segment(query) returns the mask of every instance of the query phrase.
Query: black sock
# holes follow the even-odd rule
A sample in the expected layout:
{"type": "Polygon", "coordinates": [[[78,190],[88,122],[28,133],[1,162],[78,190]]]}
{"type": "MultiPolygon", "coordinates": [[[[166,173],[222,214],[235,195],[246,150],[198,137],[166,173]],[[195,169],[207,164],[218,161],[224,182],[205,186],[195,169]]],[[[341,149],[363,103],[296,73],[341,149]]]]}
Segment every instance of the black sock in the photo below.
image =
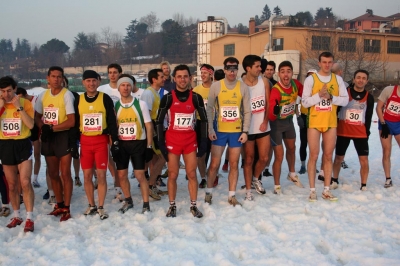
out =
{"type": "Polygon", "coordinates": [[[366,187],[366,184],[363,184],[362,182],[361,187],[361,188],[364,187],[366,187]]]}
{"type": "Polygon", "coordinates": [[[125,197],[125,201],[128,203],[133,203],[133,201],[131,197],[127,197],[126,199],[125,197]]]}
{"type": "Polygon", "coordinates": [[[150,210],[150,207],[149,202],[143,202],[143,208],[146,208],[150,210]]]}
{"type": "Polygon", "coordinates": [[[98,209],[103,209],[103,206],[99,206],[98,209]]]}
{"type": "Polygon", "coordinates": [[[386,177],[386,180],[391,179],[391,177],[386,177]]]}
{"type": "Polygon", "coordinates": [[[228,164],[228,160],[226,158],[224,164],[228,164]]]}
{"type": "Polygon", "coordinates": [[[57,203],[58,208],[62,208],[66,207],[64,204],[64,202],[59,202],[61,203],[57,203]]]}

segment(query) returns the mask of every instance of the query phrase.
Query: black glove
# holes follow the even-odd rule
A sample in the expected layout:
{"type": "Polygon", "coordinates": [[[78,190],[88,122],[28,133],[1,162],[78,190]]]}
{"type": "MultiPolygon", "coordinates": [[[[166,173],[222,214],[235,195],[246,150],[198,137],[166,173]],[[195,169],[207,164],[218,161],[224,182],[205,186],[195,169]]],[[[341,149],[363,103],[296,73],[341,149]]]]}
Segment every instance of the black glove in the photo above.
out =
{"type": "Polygon", "coordinates": [[[69,148],[72,158],[77,159],[79,159],[79,151],[78,146],[76,143],[75,145],[71,145],[71,147],[69,148]]]}
{"type": "Polygon", "coordinates": [[[273,109],[273,114],[277,116],[280,112],[280,109],[279,104],[277,100],[275,100],[276,102],[276,104],[273,109]]]}
{"type": "Polygon", "coordinates": [[[158,145],[161,152],[166,161],[167,163],[168,161],[168,151],[165,145],[165,142],[164,141],[160,141],[159,143],[158,141],[158,145]]]}
{"type": "Polygon", "coordinates": [[[300,129],[303,129],[305,127],[304,122],[304,121],[301,116],[298,116],[297,119],[297,123],[300,129]]]}
{"type": "Polygon", "coordinates": [[[201,157],[206,153],[207,149],[207,143],[208,139],[206,138],[202,138],[198,146],[198,148],[197,157],[201,157]]]}
{"type": "Polygon", "coordinates": [[[385,138],[384,139],[388,138],[388,137],[390,133],[390,131],[388,126],[385,122],[384,124],[381,124],[381,138],[385,138]]]}
{"type": "Polygon", "coordinates": [[[120,148],[118,142],[119,141],[114,141],[111,147],[111,154],[114,161],[115,162],[120,162],[120,148]]]}
{"type": "Polygon", "coordinates": [[[153,155],[154,153],[152,148],[146,148],[145,153],[145,162],[147,163],[151,161],[153,157],[153,155]]]}
{"type": "Polygon", "coordinates": [[[52,125],[44,124],[41,129],[41,138],[42,142],[47,142],[49,140],[53,133],[53,130],[52,125]]]}

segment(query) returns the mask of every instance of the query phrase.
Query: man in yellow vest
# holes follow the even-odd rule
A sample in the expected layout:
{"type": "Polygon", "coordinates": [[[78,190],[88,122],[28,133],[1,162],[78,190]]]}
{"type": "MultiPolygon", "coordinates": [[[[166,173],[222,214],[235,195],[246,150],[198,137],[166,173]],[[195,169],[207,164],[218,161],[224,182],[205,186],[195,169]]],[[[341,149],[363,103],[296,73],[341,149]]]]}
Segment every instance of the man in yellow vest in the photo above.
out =
{"type": "Polygon", "coordinates": [[[322,198],[327,200],[334,201],[338,199],[329,190],[332,172],[332,161],[333,151],[335,147],[337,132],[337,106],[346,106],[348,102],[348,94],[342,78],[332,73],[331,73],[334,57],[332,53],[328,52],[324,52],[319,55],[319,64],[320,70],[306,78],[302,97],[302,105],[308,109],[308,130],[307,132],[310,155],[307,167],[310,186],[310,190],[309,201],[316,201],[317,197],[315,189],[316,163],[318,158],[321,135],[323,143],[323,162],[325,175],[324,184],[324,190],[322,194],[322,198]]]}
{"type": "Polygon", "coordinates": [[[27,216],[25,224],[24,232],[34,232],[34,226],[33,217],[34,195],[33,188],[30,181],[32,170],[32,147],[30,139],[31,131],[34,125],[34,110],[29,100],[19,97],[15,94],[17,87],[17,83],[10,77],[2,77],[0,80],[0,123],[1,127],[0,134],[0,157],[9,188],[9,192],[14,215],[7,227],[13,228],[21,224],[23,221],[20,214],[20,203],[19,186],[22,186],[24,204],[26,208],[27,216]]]}
{"type": "Polygon", "coordinates": [[[74,96],[70,91],[62,86],[64,72],[62,68],[57,66],[51,66],[48,71],[47,80],[50,88],[38,96],[35,106],[35,122],[42,131],[41,137],[42,143],[41,153],[45,157],[48,171],[57,203],[50,215],[58,216],[61,215],[60,222],[65,221],[71,218],[70,207],[73,185],[71,174],[71,163],[72,159],[69,147],[69,131],[75,124],[74,96]]]}

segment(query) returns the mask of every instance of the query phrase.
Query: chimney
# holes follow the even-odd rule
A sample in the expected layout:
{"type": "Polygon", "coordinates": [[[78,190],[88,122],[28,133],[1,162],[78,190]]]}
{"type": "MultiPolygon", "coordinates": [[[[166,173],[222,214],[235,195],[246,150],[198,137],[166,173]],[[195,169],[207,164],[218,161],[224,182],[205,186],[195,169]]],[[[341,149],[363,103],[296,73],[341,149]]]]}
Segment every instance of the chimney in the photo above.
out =
{"type": "Polygon", "coordinates": [[[254,17],[251,17],[249,21],[249,35],[254,34],[255,32],[255,21],[254,17]]]}

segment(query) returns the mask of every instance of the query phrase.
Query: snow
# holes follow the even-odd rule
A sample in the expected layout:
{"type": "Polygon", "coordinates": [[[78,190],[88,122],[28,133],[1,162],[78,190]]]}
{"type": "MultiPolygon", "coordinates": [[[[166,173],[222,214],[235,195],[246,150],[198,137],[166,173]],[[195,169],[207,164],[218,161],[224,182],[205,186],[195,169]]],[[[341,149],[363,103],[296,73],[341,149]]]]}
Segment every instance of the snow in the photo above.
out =
{"type": "MultiPolygon", "coordinates": [[[[378,136],[377,124],[373,123],[371,128],[370,147],[370,172],[368,182],[368,191],[360,192],[359,161],[352,143],[350,145],[345,159],[350,168],[341,170],[339,188],[333,192],[340,199],[336,202],[327,202],[320,197],[324,184],[317,180],[318,201],[312,204],[308,200],[309,191],[307,174],[301,175],[300,179],[306,188],[297,187],[285,178],[288,170],[285,161],[282,167],[282,196],[273,195],[273,179],[263,177],[263,184],[267,191],[265,195],[255,194],[255,202],[244,202],[245,191],[239,188],[244,182],[242,170],[240,172],[237,197],[244,207],[233,207],[228,204],[227,177],[220,178],[220,185],[213,191],[213,205],[204,204],[204,189],[199,189],[198,206],[205,216],[201,219],[193,218],[189,210],[190,204],[184,170],[180,170],[177,199],[177,218],[164,217],[169,205],[167,195],[160,201],[151,201],[151,213],[141,214],[142,202],[136,179],[130,179],[135,207],[124,214],[116,212],[122,204],[113,202],[113,190],[108,191],[105,208],[111,217],[102,221],[98,216],[86,217],[82,214],[88,205],[83,187],[74,187],[72,203],[72,219],[61,224],[58,218],[46,215],[53,208],[41,199],[45,191],[45,163],[43,157],[39,181],[43,187],[35,189],[35,232],[24,234],[22,226],[12,229],[5,228],[10,217],[0,217],[0,265],[198,265],[400,265],[400,207],[399,172],[396,159],[400,154],[393,140],[392,161],[392,175],[395,187],[383,189],[384,177],[381,161],[382,152],[378,136]]],[[[21,205],[22,215],[25,220],[25,207],[21,205]]],[[[300,162],[297,156],[296,169],[300,169],[300,162]]],[[[108,178],[109,188],[112,188],[112,179],[108,178]]]]}

